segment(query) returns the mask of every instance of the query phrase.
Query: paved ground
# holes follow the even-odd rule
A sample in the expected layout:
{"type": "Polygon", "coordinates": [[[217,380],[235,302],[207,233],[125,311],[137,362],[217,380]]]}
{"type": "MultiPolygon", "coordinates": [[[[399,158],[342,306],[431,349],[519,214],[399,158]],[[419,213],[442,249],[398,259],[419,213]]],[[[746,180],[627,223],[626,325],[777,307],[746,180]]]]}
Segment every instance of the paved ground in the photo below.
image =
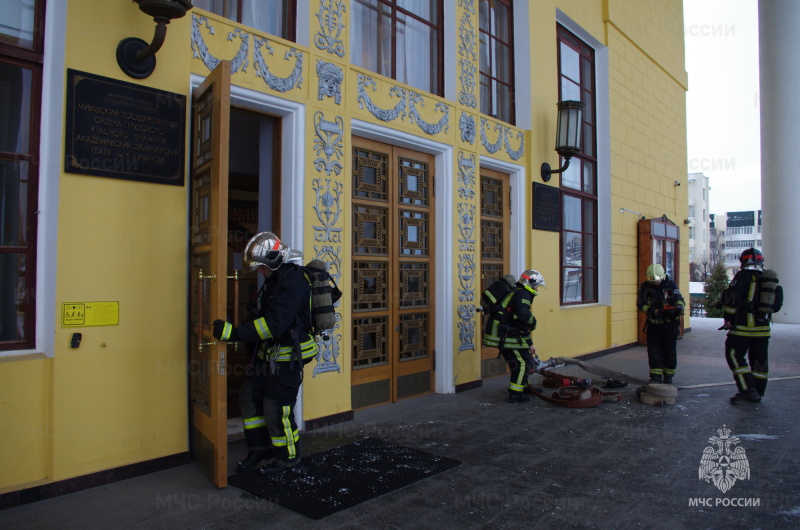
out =
{"type": "MultiPolygon", "coordinates": [[[[310,453],[366,437],[375,437],[463,461],[461,466],[318,521],[314,521],[233,487],[217,491],[194,464],[1,511],[0,528],[128,528],[167,529],[204,528],[243,530],[253,528],[505,528],[533,525],[542,528],[800,528],[800,430],[794,405],[800,379],[800,359],[797,354],[800,326],[775,324],[771,344],[770,383],[763,404],[734,407],[727,400],[736,391],[722,355],[724,338],[719,319],[693,318],[691,332],[678,343],[679,363],[676,384],[682,388],[674,405],[657,408],[638,403],[632,385],[622,390],[626,400],[589,409],[566,409],[537,400],[524,404],[505,403],[506,378],[487,380],[482,388],[455,395],[433,395],[357,412],[354,421],[303,434],[303,451],[310,453]],[[739,439],[749,465],[750,478],[738,480],[725,492],[699,478],[700,461],[711,437],[726,427],[739,439]]],[[[597,365],[646,379],[646,349],[637,347],[589,361],[597,365]]],[[[245,455],[241,441],[230,445],[231,463],[245,455]]],[[[574,367],[564,367],[558,372],[593,377],[574,367]]]]}

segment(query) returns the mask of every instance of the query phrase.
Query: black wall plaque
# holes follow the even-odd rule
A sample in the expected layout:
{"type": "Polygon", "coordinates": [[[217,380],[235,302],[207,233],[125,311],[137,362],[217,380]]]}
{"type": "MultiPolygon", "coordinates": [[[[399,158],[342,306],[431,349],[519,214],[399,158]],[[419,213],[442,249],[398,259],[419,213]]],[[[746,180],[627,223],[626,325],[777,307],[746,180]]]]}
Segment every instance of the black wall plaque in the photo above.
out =
{"type": "Polygon", "coordinates": [[[560,192],[557,188],[540,183],[533,182],[533,207],[532,216],[534,229],[552,231],[560,231],[560,192]]]}
{"type": "Polygon", "coordinates": [[[180,185],[184,183],[186,96],[74,70],[68,68],[66,125],[65,172],[167,184],[180,185]]]}

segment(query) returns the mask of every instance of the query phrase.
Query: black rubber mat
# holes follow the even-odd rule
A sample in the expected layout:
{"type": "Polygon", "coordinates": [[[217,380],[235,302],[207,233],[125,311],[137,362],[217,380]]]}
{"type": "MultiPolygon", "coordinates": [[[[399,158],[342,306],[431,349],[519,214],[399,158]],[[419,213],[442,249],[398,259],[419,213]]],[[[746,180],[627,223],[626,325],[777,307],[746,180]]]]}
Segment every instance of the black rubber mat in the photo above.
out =
{"type": "Polygon", "coordinates": [[[262,476],[257,468],[228,477],[230,484],[314,519],[319,519],[458,466],[461,462],[377,439],[368,438],[354,443],[303,457],[301,463],[296,467],[276,475],[262,476]]]}

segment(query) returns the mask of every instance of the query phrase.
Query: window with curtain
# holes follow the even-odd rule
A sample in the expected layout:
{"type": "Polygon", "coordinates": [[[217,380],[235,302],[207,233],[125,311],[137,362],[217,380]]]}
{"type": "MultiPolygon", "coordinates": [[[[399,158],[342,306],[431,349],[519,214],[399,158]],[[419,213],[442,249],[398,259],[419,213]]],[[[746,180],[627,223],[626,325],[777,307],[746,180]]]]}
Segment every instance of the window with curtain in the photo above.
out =
{"type": "Polygon", "coordinates": [[[193,0],[193,6],[216,14],[263,32],[295,42],[296,38],[296,0],[193,0]]]}
{"type": "Polygon", "coordinates": [[[443,96],[443,17],[442,0],[353,0],[351,18],[352,35],[351,44],[352,62],[359,66],[409,85],[419,90],[443,96]]]}
{"type": "Polygon", "coordinates": [[[29,349],[35,347],[36,252],[36,214],[38,202],[38,126],[40,114],[43,37],[41,33],[44,17],[44,0],[25,0],[3,4],[0,8],[0,350],[29,349]]]}
{"type": "Polygon", "coordinates": [[[479,0],[480,65],[480,92],[481,112],[508,123],[514,124],[514,89],[512,0],[479,0]]]}
{"type": "Polygon", "coordinates": [[[594,74],[594,50],[559,24],[557,33],[558,43],[559,101],[576,100],[584,103],[581,137],[582,152],[572,158],[568,168],[561,176],[562,223],[561,232],[561,304],[566,305],[592,303],[598,300],[597,229],[597,166],[595,132],[596,128],[594,74]]]}

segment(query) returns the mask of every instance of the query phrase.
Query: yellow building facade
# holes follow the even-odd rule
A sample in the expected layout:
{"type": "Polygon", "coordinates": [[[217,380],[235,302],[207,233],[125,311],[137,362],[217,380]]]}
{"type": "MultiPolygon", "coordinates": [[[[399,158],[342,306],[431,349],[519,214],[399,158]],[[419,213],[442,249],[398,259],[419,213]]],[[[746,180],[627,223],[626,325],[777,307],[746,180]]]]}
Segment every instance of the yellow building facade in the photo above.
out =
{"type": "MultiPolygon", "coordinates": [[[[196,6],[170,22],[152,74],[138,79],[124,73],[117,56],[119,42],[129,37],[151,38],[154,21],[130,1],[29,0],[42,38],[39,55],[17,52],[18,42],[0,46],[0,62],[33,68],[36,197],[33,302],[26,306],[27,342],[0,350],[0,494],[12,495],[79,477],[101,477],[103,472],[149,462],[173,465],[208,443],[217,465],[224,469],[226,436],[207,440],[232,415],[245,357],[238,345],[217,344],[211,336],[210,320],[242,318],[257,286],[255,278],[226,279],[241,261],[242,242],[257,231],[274,230],[292,248],[326,262],[344,295],[337,306],[337,326],[306,371],[297,413],[305,429],[348,420],[358,409],[425,394],[467,391],[500,372],[494,353],[481,348],[480,293],[491,277],[536,268],[547,280],[532,306],[538,322],[533,338],[540,358],[591,355],[631,346],[638,341],[637,291],[641,278],[640,220],[662,220],[676,231],[661,255],[682,289],[688,290],[685,90],[682,1],[546,0],[509,2],[513,75],[511,118],[482,112],[481,10],[487,1],[445,0],[439,6],[441,45],[432,61],[395,49],[409,80],[431,62],[435,88],[427,91],[370,68],[362,4],[351,0],[289,1],[294,27],[285,39],[196,6]],[[565,56],[577,49],[587,70],[578,86],[590,99],[591,157],[572,160],[583,172],[540,176],[543,161],[555,167],[556,106],[571,79],[565,56]],[[146,162],[162,169],[170,160],[180,164],[179,172],[147,178],[146,162]],[[145,91],[155,110],[126,103],[138,89],[145,91]],[[569,228],[572,199],[582,204],[580,228],[569,228]],[[126,150],[142,163],[135,175],[125,174],[126,150]],[[70,150],[97,155],[100,163],[84,165],[70,150]],[[97,120],[76,133],[80,118],[97,120]],[[101,164],[111,152],[121,166],[101,164]],[[579,193],[564,182],[577,177],[579,193]],[[222,223],[201,230],[209,217],[222,223]]],[[[494,104],[508,103],[500,91],[494,104]]]]}

